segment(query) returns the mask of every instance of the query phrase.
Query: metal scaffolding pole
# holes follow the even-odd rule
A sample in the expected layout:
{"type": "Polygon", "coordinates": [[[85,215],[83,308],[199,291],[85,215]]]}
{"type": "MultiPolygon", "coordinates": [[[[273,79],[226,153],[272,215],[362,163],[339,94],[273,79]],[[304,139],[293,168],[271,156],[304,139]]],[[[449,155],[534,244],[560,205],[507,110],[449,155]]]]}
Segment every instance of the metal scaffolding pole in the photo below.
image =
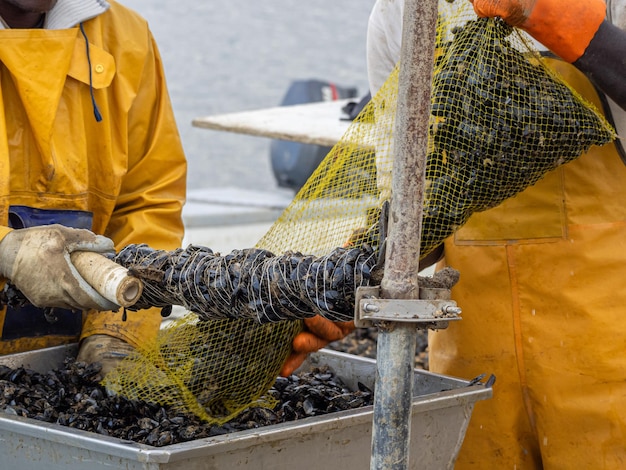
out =
{"type": "MultiPolygon", "coordinates": [[[[418,275],[422,220],[424,181],[428,135],[428,127],[437,17],[437,0],[405,0],[398,98],[394,137],[394,159],[391,201],[384,273],[380,288],[380,299],[397,299],[413,301],[419,299],[418,275]]],[[[411,404],[413,393],[413,373],[417,328],[408,315],[403,321],[385,320],[376,322],[379,328],[372,442],[371,470],[400,470],[409,468],[409,455],[411,404]]],[[[381,311],[380,307],[370,303],[370,310],[381,311]]]]}

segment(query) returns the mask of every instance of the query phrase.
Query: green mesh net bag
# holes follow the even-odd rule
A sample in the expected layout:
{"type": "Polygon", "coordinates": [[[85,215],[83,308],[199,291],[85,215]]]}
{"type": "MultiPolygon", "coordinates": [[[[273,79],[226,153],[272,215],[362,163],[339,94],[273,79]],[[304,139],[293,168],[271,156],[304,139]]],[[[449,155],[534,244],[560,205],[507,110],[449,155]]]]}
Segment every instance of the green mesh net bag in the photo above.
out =
{"type": "MultiPolygon", "coordinates": [[[[381,234],[383,204],[391,197],[391,176],[393,169],[393,138],[398,90],[397,68],[336,144],[291,203],[254,248],[244,247],[229,254],[214,253],[205,247],[190,247],[169,253],[153,251],[143,246],[128,246],[115,260],[133,271],[146,285],[138,306],[182,305],[192,313],[162,331],[156,340],[145,344],[106,379],[106,385],[117,393],[134,398],[180,407],[208,420],[223,424],[251,404],[270,403],[265,396],[290,352],[292,338],[302,329],[302,319],[319,313],[332,320],[351,319],[355,292],[360,285],[375,284],[381,234]]],[[[523,34],[496,19],[478,19],[466,7],[452,11],[450,4],[442,1],[438,27],[426,172],[421,256],[427,255],[475,213],[494,207],[538,181],[545,173],[582,155],[590,146],[607,144],[616,136],[602,116],[548,69],[523,34]]]]}

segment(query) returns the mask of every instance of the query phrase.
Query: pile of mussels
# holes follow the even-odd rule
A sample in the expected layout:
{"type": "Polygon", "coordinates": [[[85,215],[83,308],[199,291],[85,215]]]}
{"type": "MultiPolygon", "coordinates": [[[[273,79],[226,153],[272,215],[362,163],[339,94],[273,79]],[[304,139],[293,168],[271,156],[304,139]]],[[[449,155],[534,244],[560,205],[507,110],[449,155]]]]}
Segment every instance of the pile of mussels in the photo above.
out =
{"type": "Polygon", "coordinates": [[[325,368],[319,368],[285,378],[279,377],[268,394],[278,402],[274,408],[254,407],[247,409],[231,421],[221,426],[207,424],[191,414],[182,413],[174,409],[144,402],[130,400],[108,393],[100,384],[101,378],[99,364],[86,365],[68,358],[63,367],[43,374],[19,367],[15,369],[0,365],[0,408],[6,413],[48,422],[157,447],[284,422],[370,405],[373,400],[373,392],[359,383],[359,390],[349,390],[335,375],[325,368]]]}

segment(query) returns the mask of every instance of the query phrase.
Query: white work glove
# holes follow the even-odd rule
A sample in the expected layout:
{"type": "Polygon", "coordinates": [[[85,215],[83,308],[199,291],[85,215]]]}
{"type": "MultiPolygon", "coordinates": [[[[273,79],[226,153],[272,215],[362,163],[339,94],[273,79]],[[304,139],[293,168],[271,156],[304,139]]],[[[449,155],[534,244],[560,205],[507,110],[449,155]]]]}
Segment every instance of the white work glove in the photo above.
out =
{"type": "Polygon", "coordinates": [[[56,224],[14,230],[8,233],[0,243],[0,274],[11,281],[14,286],[21,291],[34,306],[42,308],[47,307],[65,308],[75,310],[93,309],[102,310],[116,310],[120,307],[102,297],[79,273],[71,262],[70,253],[77,251],[88,251],[100,253],[114,253],[114,245],[112,240],[84,229],[75,229],[56,224]]]}

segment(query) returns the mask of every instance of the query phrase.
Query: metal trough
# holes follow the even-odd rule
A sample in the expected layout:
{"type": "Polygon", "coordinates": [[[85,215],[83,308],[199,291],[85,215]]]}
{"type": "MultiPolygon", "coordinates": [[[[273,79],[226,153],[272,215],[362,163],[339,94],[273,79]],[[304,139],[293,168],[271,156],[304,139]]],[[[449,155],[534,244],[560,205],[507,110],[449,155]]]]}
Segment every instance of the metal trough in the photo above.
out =
{"type": "MultiPolygon", "coordinates": [[[[154,447],[21,417],[0,413],[0,469],[51,469],[181,469],[185,470],[234,469],[310,469],[329,468],[358,469],[369,468],[373,411],[372,406],[340,412],[162,447],[154,447]]],[[[469,385],[468,381],[418,370],[414,371],[414,398],[412,404],[410,459],[412,468],[441,470],[453,467],[476,401],[491,398],[492,390],[483,384],[469,385]]],[[[358,381],[373,388],[375,372],[374,360],[328,350],[324,350],[312,355],[303,367],[309,368],[319,365],[328,365],[348,386],[356,388],[358,381]]],[[[0,363],[13,367],[21,365],[42,372],[58,367],[68,355],[75,353],[75,345],[0,357],[0,363]]]]}

